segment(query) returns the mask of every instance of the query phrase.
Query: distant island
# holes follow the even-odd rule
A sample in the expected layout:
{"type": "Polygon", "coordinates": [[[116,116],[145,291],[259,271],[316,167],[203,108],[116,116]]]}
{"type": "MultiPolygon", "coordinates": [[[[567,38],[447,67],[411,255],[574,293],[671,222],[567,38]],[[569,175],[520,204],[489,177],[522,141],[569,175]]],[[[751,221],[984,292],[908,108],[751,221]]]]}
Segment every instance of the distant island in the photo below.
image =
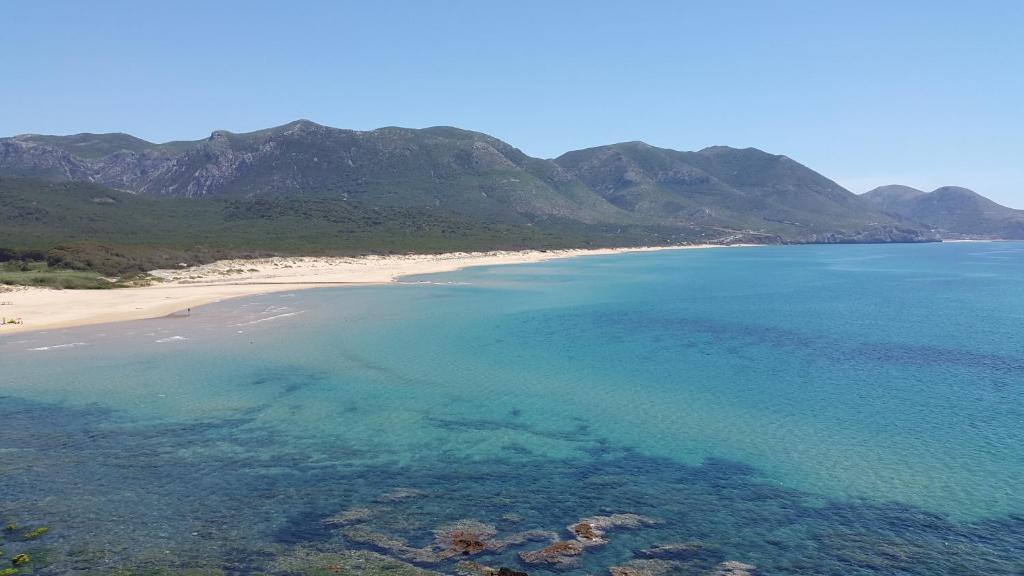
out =
{"type": "Polygon", "coordinates": [[[628,142],[569,152],[553,159],[534,158],[487,134],[448,127],[413,129],[391,127],[368,131],[342,130],[302,120],[277,127],[244,134],[216,131],[204,140],[154,144],[126,134],[23,135],[0,139],[0,257],[8,282],[17,283],[17,272],[65,271],[64,287],[101,287],[113,284],[97,276],[126,279],[153,269],[205,263],[220,259],[283,255],[336,256],[502,250],[588,248],[706,244],[931,242],[945,237],[1024,238],[1024,212],[1003,207],[963,189],[941,189],[931,194],[888,186],[860,196],[784,155],[720,146],[685,152],[628,142]],[[85,275],[69,281],[71,271],[85,275]]]}

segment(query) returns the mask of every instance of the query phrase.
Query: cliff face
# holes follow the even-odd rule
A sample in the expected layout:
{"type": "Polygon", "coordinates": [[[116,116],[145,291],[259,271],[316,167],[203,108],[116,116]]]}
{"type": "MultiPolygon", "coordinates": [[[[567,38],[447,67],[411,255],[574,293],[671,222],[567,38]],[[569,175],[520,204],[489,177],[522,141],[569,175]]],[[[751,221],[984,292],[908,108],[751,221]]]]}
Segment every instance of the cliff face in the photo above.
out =
{"type": "Polygon", "coordinates": [[[79,156],[61,146],[42,141],[32,136],[19,136],[0,140],[0,173],[6,176],[38,178],[51,181],[83,181],[100,183],[113,188],[139,192],[143,192],[150,179],[173,160],[170,155],[156,147],[139,151],[119,149],[99,158],[94,158],[79,156]]]}
{"type": "Polygon", "coordinates": [[[925,232],[911,227],[889,226],[873,226],[865,228],[846,231],[839,231],[808,235],[798,241],[802,243],[843,244],[894,243],[906,243],[926,241],[936,241],[940,239],[939,235],[932,232],[925,232]]]}

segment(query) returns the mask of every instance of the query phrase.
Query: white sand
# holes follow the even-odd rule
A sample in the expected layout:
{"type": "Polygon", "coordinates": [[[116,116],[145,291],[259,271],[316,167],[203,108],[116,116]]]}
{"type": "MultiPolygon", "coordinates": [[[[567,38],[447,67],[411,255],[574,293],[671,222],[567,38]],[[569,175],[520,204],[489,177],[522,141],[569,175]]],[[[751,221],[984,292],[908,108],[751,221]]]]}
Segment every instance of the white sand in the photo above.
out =
{"type": "Polygon", "coordinates": [[[720,247],[707,245],[618,249],[461,253],[430,255],[372,256],[353,258],[305,257],[244,260],[225,260],[202,266],[175,270],[157,270],[151,274],[164,280],[149,287],[102,290],[58,290],[42,288],[17,288],[0,292],[0,317],[21,319],[23,323],[0,325],[0,336],[20,332],[159,317],[189,308],[237,297],[283,291],[348,284],[377,284],[395,282],[402,276],[452,271],[473,266],[530,263],[559,258],[657,250],[720,247]]]}

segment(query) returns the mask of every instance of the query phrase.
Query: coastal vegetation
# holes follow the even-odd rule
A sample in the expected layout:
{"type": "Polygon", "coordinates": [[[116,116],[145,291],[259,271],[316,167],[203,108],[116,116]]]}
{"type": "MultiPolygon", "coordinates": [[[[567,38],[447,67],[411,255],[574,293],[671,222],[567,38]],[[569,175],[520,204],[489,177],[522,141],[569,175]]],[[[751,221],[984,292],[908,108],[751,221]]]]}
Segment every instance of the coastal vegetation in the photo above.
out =
{"type": "Polygon", "coordinates": [[[626,246],[700,241],[699,233],[692,229],[663,226],[590,226],[567,220],[527,224],[477,219],[456,213],[438,210],[370,206],[340,199],[303,197],[242,199],[234,198],[157,198],[116,191],[91,183],[49,183],[36,180],[0,178],[0,283],[76,288],[103,288],[132,285],[148,270],[200,264],[220,259],[294,255],[350,256],[355,255],[626,246]]]}
{"type": "Polygon", "coordinates": [[[51,267],[44,261],[23,260],[19,259],[0,264],[0,285],[16,285],[33,286],[66,289],[100,289],[120,286],[120,282],[106,278],[96,272],[75,270],[56,267],[51,267]]]}

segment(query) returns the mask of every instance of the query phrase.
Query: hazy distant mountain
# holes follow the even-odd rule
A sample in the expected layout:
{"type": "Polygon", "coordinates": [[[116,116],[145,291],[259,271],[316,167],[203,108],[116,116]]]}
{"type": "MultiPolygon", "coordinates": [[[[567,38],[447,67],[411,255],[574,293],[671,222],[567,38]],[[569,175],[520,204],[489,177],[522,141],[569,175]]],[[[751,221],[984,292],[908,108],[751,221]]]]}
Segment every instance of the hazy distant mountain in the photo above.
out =
{"type": "Polygon", "coordinates": [[[928,193],[905,186],[892,185],[877,188],[865,193],[863,197],[885,211],[937,230],[947,237],[961,236],[966,237],[1024,239],[1024,210],[1018,210],[1000,205],[966,188],[951,186],[942,187],[928,193]]]}
{"type": "Polygon", "coordinates": [[[303,120],[243,135],[218,130],[202,141],[155,144],[124,134],[83,134],[72,136],[25,135],[0,139],[0,176],[41,179],[52,182],[84,181],[149,196],[182,198],[215,197],[242,199],[275,198],[317,198],[358,202],[360,206],[425,210],[464,215],[475,220],[530,225],[546,222],[601,226],[683,227],[693,239],[818,242],[917,241],[928,236],[793,160],[754,149],[715,147],[695,152],[679,152],[633,142],[571,152],[553,160],[533,158],[510,145],[485,134],[448,127],[413,129],[388,127],[370,131],[341,130],[303,120]]]}
{"type": "Polygon", "coordinates": [[[884,185],[862,194],[864,198],[869,200],[877,206],[888,212],[898,211],[899,207],[909,200],[927,193],[923,191],[907,186],[899,185],[884,185]]]}

